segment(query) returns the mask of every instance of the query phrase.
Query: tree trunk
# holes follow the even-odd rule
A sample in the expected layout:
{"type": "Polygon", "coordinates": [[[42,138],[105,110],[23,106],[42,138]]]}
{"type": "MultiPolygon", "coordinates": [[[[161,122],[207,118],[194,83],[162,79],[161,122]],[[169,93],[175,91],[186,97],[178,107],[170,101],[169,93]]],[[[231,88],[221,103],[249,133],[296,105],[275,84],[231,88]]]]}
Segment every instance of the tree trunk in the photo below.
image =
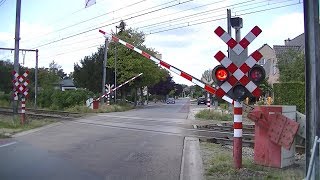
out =
{"type": "Polygon", "coordinates": [[[137,88],[134,88],[134,106],[137,106],[137,88]]]}
{"type": "Polygon", "coordinates": [[[140,99],[141,105],[145,104],[143,102],[143,88],[142,87],[138,88],[140,89],[140,99]]]}

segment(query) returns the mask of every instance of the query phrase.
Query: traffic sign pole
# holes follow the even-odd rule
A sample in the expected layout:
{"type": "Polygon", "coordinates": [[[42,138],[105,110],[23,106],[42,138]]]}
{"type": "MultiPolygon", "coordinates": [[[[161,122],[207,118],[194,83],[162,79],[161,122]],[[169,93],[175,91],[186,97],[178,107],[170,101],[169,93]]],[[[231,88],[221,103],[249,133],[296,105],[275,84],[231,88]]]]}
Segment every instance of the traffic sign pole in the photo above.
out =
{"type": "Polygon", "coordinates": [[[233,127],[234,129],[233,148],[234,164],[235,168],[240,169],[242,166],[242,103],[237,101],[234,101],[234,123],[233,127]]]}

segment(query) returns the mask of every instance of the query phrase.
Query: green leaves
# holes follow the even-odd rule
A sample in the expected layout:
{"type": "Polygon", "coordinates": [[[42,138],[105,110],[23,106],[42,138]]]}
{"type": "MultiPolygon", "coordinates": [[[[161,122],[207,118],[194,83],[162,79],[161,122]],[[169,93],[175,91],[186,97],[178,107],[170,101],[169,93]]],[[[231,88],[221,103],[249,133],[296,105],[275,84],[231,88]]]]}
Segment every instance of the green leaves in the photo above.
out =
{"type": "Polygon", "coordinates": [[[279,80],[281,82],[304,82],[305,80],[305,63],[304,54],[300,51],[298,51],[291,49],[281,54],[278,58],[278,67],[280,75],[279,80]]]}

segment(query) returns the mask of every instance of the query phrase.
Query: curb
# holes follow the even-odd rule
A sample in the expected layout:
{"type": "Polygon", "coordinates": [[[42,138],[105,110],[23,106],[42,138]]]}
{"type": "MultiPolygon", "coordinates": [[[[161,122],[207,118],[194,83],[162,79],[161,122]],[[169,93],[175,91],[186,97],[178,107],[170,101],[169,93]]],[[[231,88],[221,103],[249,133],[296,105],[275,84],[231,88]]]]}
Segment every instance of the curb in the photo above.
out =
{"type": "Polygon", "coordinates": [[[181,165],[180,180],[204,180],[203,171],[203,164],[200,152],[199,138],[189,137],[185,137],[184,140],[183,154],[182,157],[181,165]]]}

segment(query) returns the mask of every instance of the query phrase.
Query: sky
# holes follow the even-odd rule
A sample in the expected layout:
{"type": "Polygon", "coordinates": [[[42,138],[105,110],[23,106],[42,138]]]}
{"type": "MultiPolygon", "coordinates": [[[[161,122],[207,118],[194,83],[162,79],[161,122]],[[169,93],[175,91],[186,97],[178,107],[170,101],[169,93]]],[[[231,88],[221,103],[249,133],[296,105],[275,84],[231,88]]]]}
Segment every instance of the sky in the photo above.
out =
{"type": "MultiPolygon", "coordinates": [[[[37,0],[22,0],[21,8],[20,49],[39,49],[39,67],[48,67],[50,62],[55,61],[68,73],[72,72],[75,63],[97,51],[98,47],[104,43],[104,37],[97,31],[101,29],[107,32],[115,32],[120,20],[124,20],[128,28],[133,28],[146,34],[145,44],[162,54],[162,60],[178,68],[199,79],[205,70],[212,69],[219,63],[212,57],[220,50],[226,53],[227,45],[213,32],[219,25],[227,31],[227,9],[231,9],[231,17],[241,17],[243,21],[243,27],[240,32],[242,38],[256,25],[262,29],[262,33],[249,45],[249,54],[264,44],[272,45],[283,45],[285,39],[292,39],[304,32],[303,9],[302,0],[123,0],[119,1],[97,0],[92,6],[85,8],[85,0],[53,0],[49,1],[37,0]]],[[[0,0],[0,16],[1,20],[0,33],[0,47],[14,48],[16,0],[0,0]]],[[[19,62],[30,68],[35,66],[35,52],[19,53],[19,62]]],[[[0,51],[0,60],[9,60],[13,62],[13,51],[0,51]]],[[[175,83],[192,85],[192,83],[172,73],[175,83]]]]}

